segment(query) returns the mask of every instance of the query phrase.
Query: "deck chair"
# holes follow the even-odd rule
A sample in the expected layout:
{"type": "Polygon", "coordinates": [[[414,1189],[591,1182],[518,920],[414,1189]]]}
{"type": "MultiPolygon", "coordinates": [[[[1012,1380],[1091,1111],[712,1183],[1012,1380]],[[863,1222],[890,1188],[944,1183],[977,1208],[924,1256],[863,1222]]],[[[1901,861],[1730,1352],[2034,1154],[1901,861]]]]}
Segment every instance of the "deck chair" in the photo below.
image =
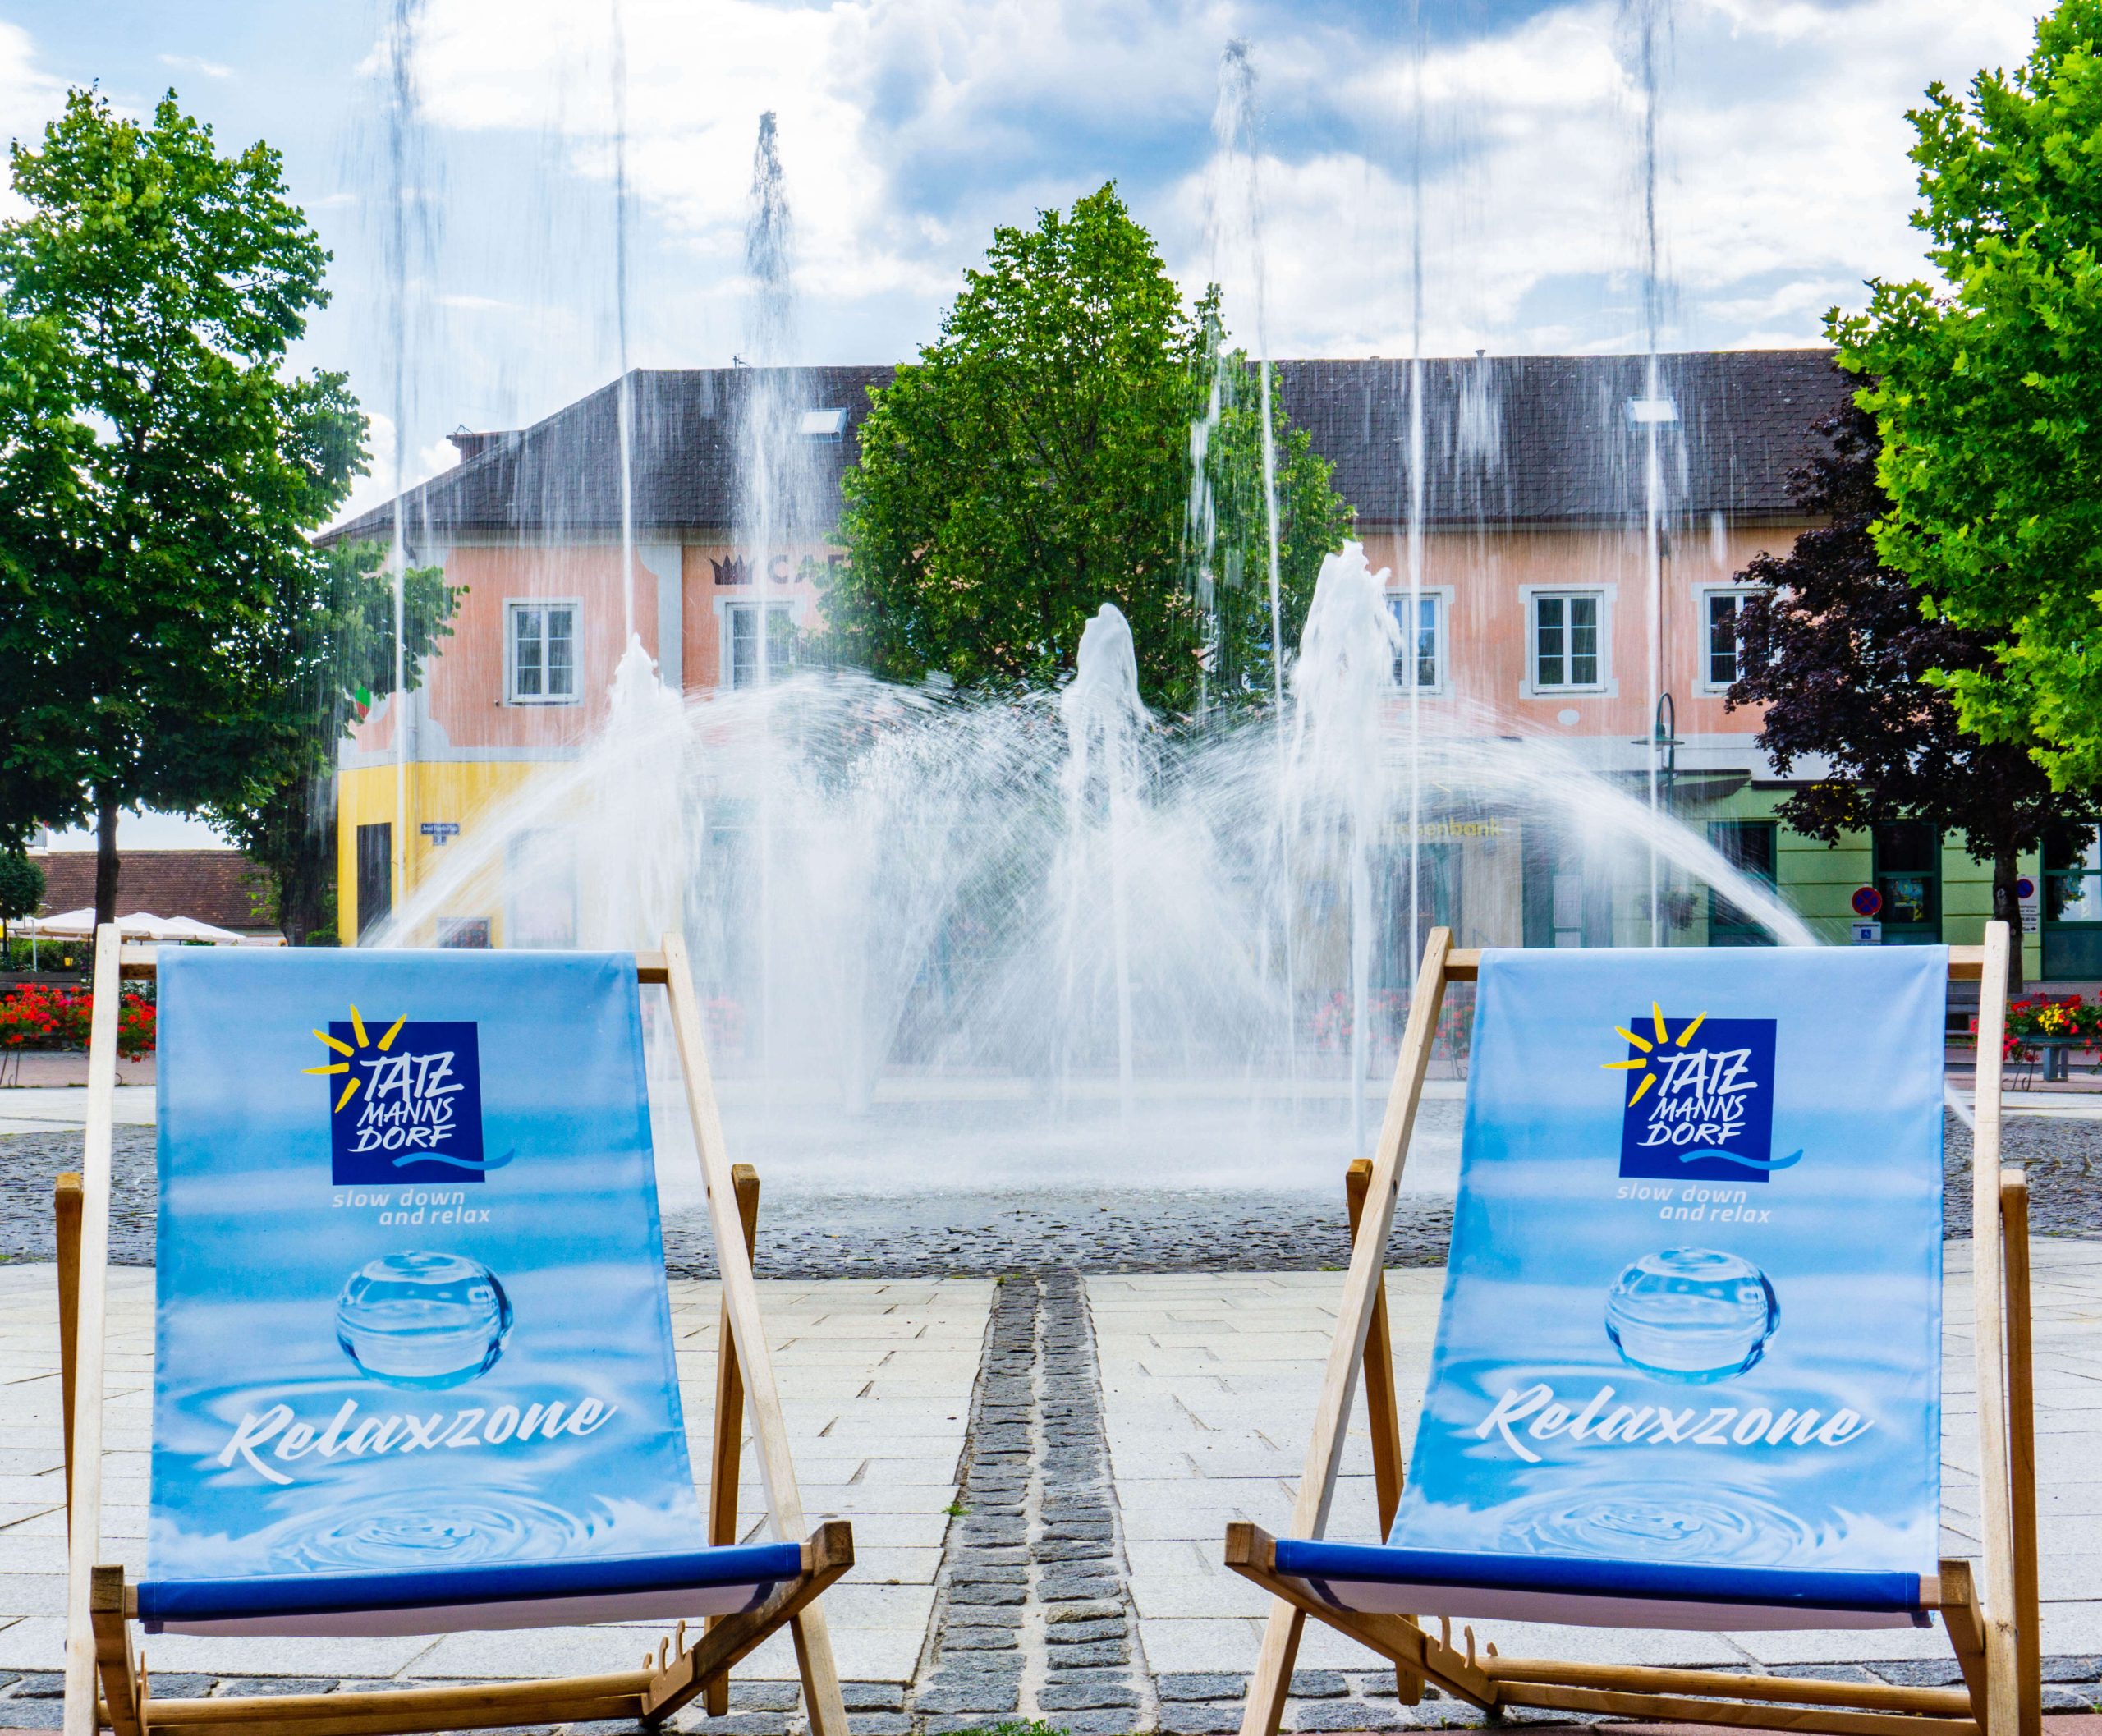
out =
{"type": "Polygon", "coordinates": [[[1243,1736],[1276,1733],[1307,1616],[1392,1660],[1404,1704],[1435,1688],[1478,1706],[1883,1736],[2036,1736],[2041,1721],[2025,1184],[1998,1164],[2008,931],[1993,923],[1980,948],[1460,952],[1443,928],[1431,932],[1375,1157],[1350,1178],[1354,1251],[1288,1537],[1230,1524],[1226,1564],[1275,1596],[1244,1712],[1243,1736]],[[1406,1484],[1382,1272],[1401,1173],[1445,987],[1477,983],[1459,1192],[1438,1337],[1406,1484]],[[1982,978],[1974,1155],[1976,1334],[1985,1580],[1939,1553],[1943,1006],[1948,976],[1982,978]],[[1713,1632],[1943,1624],[1964,1686],[1939,1688],[1500,1656],[1455,1618],[1713,1632]],[[1363,1371],[1382,1542],[1324,1536],[1360,1372],[1363,1371]]]}
{"type": "Polygon", "coordinates": [[[728,1669],[784,1624],[792,1630],[811,1730],[847,1736],[843,1703],[818,1596],[852,1564],[848,1525],[805,1526],[753,1279],[750,1245],[757,1181],[727,1164],[684,944],[668,935],[659,954],[186,951],[159,954],[159,1221],[149,1573],[136,1585],[103,1559],[99,1529],[112,1097],[120,976],[154,975],[156,956],[99,933],[84,1170],[58,1193],[61,1320],[70,1512],[64,1729],[73,1735],[254,1729],[328,1736],[623,1718],[655,1726],[694,1699],[726,1710],[728,1669]],[[155,1700],[132,1622],[152,1633],[328,1635],[447,1633],[604,1621],[677,1623],[631,1671],[558,1679],[307,1696],[155,1700]],[[650,1139],[640,1006],[643,985],[663,985],[703,1170],[723,1290],[710,1507],[704,1525],[693,1489],[677,1381],[650,1139]],[[767,1495],[771,1541],[738,1541],[737,1481],[746,1412],[767,1495]]]}

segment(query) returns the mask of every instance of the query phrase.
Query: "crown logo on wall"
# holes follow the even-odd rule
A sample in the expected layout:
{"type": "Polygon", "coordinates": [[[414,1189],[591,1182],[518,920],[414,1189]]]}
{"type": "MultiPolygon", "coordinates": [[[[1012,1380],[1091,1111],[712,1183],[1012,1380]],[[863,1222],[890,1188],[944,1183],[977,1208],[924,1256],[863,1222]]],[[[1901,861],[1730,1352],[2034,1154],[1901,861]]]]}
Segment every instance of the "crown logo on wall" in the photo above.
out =
{"type": "Polygon", "coordinates": [[[740,586],[750,583],[751,580],[750,563],[742,556],[732,555],[723,559],[710,558],[714,575],[714,581],[716,586],[740,586]]]}

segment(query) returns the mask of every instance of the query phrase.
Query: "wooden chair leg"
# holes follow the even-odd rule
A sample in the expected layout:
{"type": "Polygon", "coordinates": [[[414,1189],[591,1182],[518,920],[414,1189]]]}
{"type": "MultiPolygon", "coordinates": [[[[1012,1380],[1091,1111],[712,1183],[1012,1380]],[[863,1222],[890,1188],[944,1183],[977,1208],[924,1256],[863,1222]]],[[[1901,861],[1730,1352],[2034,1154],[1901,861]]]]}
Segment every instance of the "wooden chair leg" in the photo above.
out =
{"type": "Polygon", "coordinates": [[[65,1481],[70,1527],[73,1478],[72,1456],[77,1345],[83,1187],[81,1174],[67,1171],[57,1176],[54,1188],[54,1212],[57,1247],[65,1481]]]}
{"type": "MultiPolygon", "coordinates": [[[[737,1541],[738,1494],[745,1403],[743,1382],[732,1335],[727,1304],[723,1305],[718,1322],[718,1349],[709,1496],[709,1541],[712,1546],[730,1546],[737,1541]]],[[[747,1256],[755,1258],[755,1236],[760,1183],[755,1167],[741,1164],[732,1166],[732,1173],[747,1256]]],[[[730,1704],[727,1667],[705,1682],[702,1694],[708,1716],[726,1715],[730,1704]]],[[[724,1619],[718,1616],[709,1620],[710,1628],[724,1619]]],[[[800,1619],[797,1628],[798,1651],[801,1651],[800,1619]]]]}
{"type": "Polygon", "coordinates": [[[2027,1190],[2025,1172],[2008,1167],[2000,1172],[2006,1328],[2010,1499],[2013,1540],[2014,1619],[2021,1736],[2040,1736],[2042,1729],[2039,1569],[2035,1502],[2035,1474],[2027,1190]]]}
{"type": "Polygon", "coordinates": [[[1985,1731],[1990,1700],[1985,1627],[1969,1562],[1961,1559],[1944,1559],[1940,1564],[1940,1616],[1957,1658],[1979,1729],[1985,1731]]]}
{"type": "Polygon", "coordinates": [[[1278,1736],[1306,1620],[1305,1612],[1276,1598],[1269,1611],[1255,1669],[1251,1678],[1241,1727],[1241,1736],[1278,1736]]]}
{"type": "Polygon", "coordinates": [[[132,1651],[126,1605],[125,1574],[122,1566],[102,1565],[94,1568],[91,1582],[90,1610],[97,1665],[108,1720],[116,1736],[145,1736],[143,1679],[132,1651]]]}
{"type": "MultiPolygon", "coordinates": [[[[1392,1532],[1402,1495],[1405,1469],[1393,1370],[1393,1350],[1383,1274],[1375,1294],[1363,1363],[1364,1387],[1371,1440],[1380,1537],[1384,1538],[1392,1532]]],[[[1353,1160],[1347,1173],[1347,1203],[1353,1244],[1358,1233],[1372,1171],[1370,1159],[1353,1160]]],[[[1395,1677],[1399,1704],[1420,1704],[1424,1684],[1420,1674],[1398,1665],[1395,1677]]]]}

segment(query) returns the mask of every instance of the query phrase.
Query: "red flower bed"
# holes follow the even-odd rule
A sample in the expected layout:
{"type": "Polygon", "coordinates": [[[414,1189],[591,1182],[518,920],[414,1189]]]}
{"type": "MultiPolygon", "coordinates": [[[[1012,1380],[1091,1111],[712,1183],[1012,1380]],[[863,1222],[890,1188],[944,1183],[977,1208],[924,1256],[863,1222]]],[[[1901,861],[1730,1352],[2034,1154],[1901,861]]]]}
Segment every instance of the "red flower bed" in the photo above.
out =
{"type": "MultiPolygon", "coordinates": [[[[92,1019],[92,994],[44,985],[29,985],[0,999],[0,1050],[64,1050],[88,1047],[92,1019]]],[[[156,1010],[154,1003],[135,993],[125,993],[121,999],[118,1026],[118,1052],[129,1059],[150,1053],[155,1046],[156,1010]]]]}

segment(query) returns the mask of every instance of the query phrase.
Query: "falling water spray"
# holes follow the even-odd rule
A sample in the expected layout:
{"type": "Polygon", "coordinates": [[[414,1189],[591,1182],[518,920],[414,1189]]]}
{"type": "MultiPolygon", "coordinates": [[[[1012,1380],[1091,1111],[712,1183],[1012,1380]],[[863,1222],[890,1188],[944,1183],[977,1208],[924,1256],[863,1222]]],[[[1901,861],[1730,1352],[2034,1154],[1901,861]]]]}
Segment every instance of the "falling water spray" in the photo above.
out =
{"type": "MultiPolygon", "coordinates": [[[[1256,364],[1264,556],[1269,631],[1272,719],[1280,792],[1289,755],[1276,457],[1272,397],[1273,380],[1267,342],[1266,269],[1259,177],[1255,71],[1249,42],[1230,39],[1220,54],[1218,99],[1213,118],[1214,153],[1208,177],[1207,214],[1212,278],[1219,282],[1237,272],[1246,276],[1251,323],[1251,345],[1256,364]]],[[[1228,397],[1229,356],[1222,343],[1215,347],[1206,410],[1191,428],[1191,531],[1200,553],[1197,575],[1200,607],[1205,608],[1216,583],[1216,510],[1205,459],[1228,397]]],[[[1273,917],[1285,981],[1294,980],[1294,912],[1281,905],[1273,917]]],[[[1281,796],[1275,829],[1284,884],[1289,883],[1290,833],[1281,796]]],[[[1283,1035],[1288,1058],[1296,1045],[1296,1017],[1287,994],[1283,1035]]],[[[1227,556],[1228,584],[1237,583],[1241,567],[1237,550],[1227,556]]]]}
{"type": "MultiPolygon", "coordinates": [[[[1634,41],[1641,108],[1640,129],[1641,231],[1645,361],[1643,390],[1644,556],[1648,607],[1648,804],[1654,816],[1661,807],[1660,756],[1665,608],[1663,568],[1663,478],[1659,443],[1662,431],[1659,350],[1663,298],[1659,210],[1659,126],[1668,0],[1622,0],[1624,22],[1634,41]]],[[[1651,946],[1663,944],[1660,857],[1653,847],[1649,857],[1649,907],[1651,946]]]]}
{"type": "Polygon", "coordinates": [[[634,597],[635,564],[632,386],[629,346],[630,326],[627,70],[624,19],[620,0],[613,0],[609,21],[612,48],[611,94],[613,130],[615,317],[618,374],[617,392],[624,652],[636,640],[634,597]]]}
{"type": "Polygon", "coordinates": [[[1421,956],[1420,909],[1422,749],[1421,728],[1422,674],[1421,652],[1425,491],[1425,440],[1422,342],[1424,280],[1424,63],[1425,48],[1420,0],[1411,0],[1411,99],[1410,243],[1411,342],[1407,429],[1407,566],[1409,601],[1403,650],[1408,676],[1409,770],[1408,857],[1409,961],[1411,966],[1421,956]]]}
{"type": "Polygon", "coordinates": [[[395,803],[392,856],[392,902],[407,895],[408,782],[411,724],[406,652],[406,526],[409,406],[408,333],[412,227],[411,205],[421,191],[415,185],[414,137],[415,122],[415,54],[424,0],[389,0],[386,32],[385,131],[389,198],[385,246],[390,315],[393,505],[391,513],[389,562],[392,634],[392,686],[395,803]]]}

